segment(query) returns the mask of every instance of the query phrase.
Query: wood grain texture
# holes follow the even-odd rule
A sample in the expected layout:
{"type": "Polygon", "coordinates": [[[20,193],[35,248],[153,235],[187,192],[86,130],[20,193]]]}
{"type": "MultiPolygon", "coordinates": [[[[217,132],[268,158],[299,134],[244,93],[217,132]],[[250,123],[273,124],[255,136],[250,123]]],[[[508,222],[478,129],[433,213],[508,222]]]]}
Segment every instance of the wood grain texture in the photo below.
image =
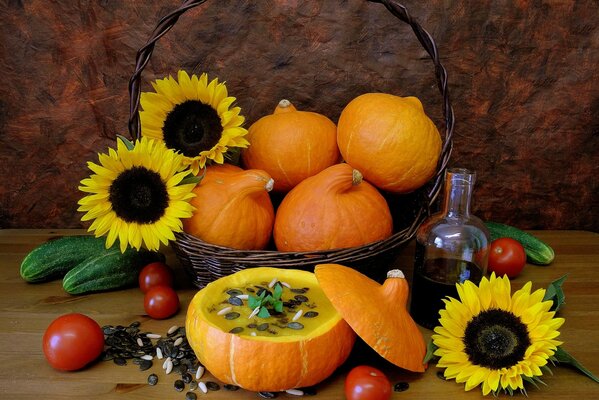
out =
{"type": "MultiPolygon", "coordinates": [[[[60,281],[37,284],[26,284],[19,276],[19,264],[28,251],[52,237],[82,233],[81,230],[10,230],[0,230],[0,392],[3,398],[14,400],[37,398],[52,400],[77,398],[100,399],[184,399],[186,394],[174,392],[175,375],[166,376],[157,361],[150,371],[141,372],[133,363],[120,368],[111,362],[98,362],[81,371],[69,373],[55,371],[45,362],[41,347],[43,332],[53,319],[65,313],[77,312],[92,316],[99,324],[126,325],[137,320],[142,321],[141,330],[163,334],[173,325],[183,326],[186,309],[195,291],[171,252],[166,252],[168,261],[175,269],[177,290],[181,300],[181,311],[173,317],[162,321],[153,320],[144,315],[142,294],[137,288],[79,296],[70,296],[63,291],[60,281]],[[154,388],[146,384],[147,376],[153,372],[159,376],[159,383],[154,388]]],[[[533,289],[544,287],[565,274],[569,274],[564,286],[567,301],[559,314],[567,320],[560,330],[560,340],[565,342],[564,347],[595,374],[599,373],[599,311],[597,307],[599,300],[599,234],[580,231],[535,231],[534,234],[551,245],[557,254],[554,263],[545,267],[527,265],[521,276],[511,282],[514,291],[528,281],[533,281],[533,289]]],[[[317,399],[342,399],[344,379],[350,368],[360,363],[367,363],[383,370],[393,382],[409,382],[410,386],[407,392],[393,394],[393,399],[415,398],[436,400],[455,399],[483,399],[480,389],[465,392],[462,385],[442,380],[436,376],[438,369],[432,365],[424,374],[409,373],[389,364],[358,343],[347,362],[328,379],[316,386],[317,399]]],[[[530,399],[552,398],[556,400],[589,399],[599,398],[599,385],[567,367],[552,367],[553,375],[543,376],[547,385],[539,388],[527,387],[530,399]]],[[[412,242],[398,256],[395,266],[402,268],[411,281],[414,247],[412,242]]],[[[257,394],[243,390],[233,393],[222,390],[207,394],[209,399],[258,399],[257,394]]],[[[290,395],[282,394],[277,398],[284,399],[298,398],[290,395]]],[[[423,330],[425,337],[430,337],[430,331],[423,330]]],[[[209,373],[203,380],[213,380],[209,373]]]]}
{"type": "MultiPolygon", "coordinates": [[[[450,91],[457,119],[451,165],[470,167],[479,173],[473,208],[478,216],[527,228],[599,230],[599,66],[599,3],[593,0],[569,1],[508,1],[434,0],[423,2],[408,0],[402,2],[434,37],[449,75],[450,91]]],[[[10,0],[0,6],[0,73],[4,80],[0,90],[0,227],[82,227],[76,208],[78,182],[88,175],[85,164],[113,144],[115,135],[126,133],[128,106],[127,86],[137,49],[143,45],[159,18],[179,5],[180,1],[72,1],[10,0]]],[[[356,95],[372,91],[418,96],[435,122],[442,127],[441,100],[435,86],[431,63],[407,26],[397,20],[380,5],[360,0],[294,0],[234,1],[211,1],[185,14],[159,44],[145,72],[143,90],[150,90],[149,81],[183,69],[195,73],[206,72],[227,82],[231,94],[237,97],[249,124],[270,112],[281,98],[290,98],[300,109],[322,112],[336,122],[343,106],[356,95]]]]}

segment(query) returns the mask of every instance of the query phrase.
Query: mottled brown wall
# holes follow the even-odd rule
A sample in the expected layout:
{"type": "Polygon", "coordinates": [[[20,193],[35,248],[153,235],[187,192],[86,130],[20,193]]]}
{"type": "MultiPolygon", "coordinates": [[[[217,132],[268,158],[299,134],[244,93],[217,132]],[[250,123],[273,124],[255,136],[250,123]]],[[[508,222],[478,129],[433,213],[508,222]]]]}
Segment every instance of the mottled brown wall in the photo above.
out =
{"type": "MultiPolygon", "coordinates": [[[[598,2],[594,0],[565,1],[485,0],[404,0],[404,4],[436,40],[449,75],[450,88],[457,120],[452,165],[474,168],[479,175],[474,210],[481,217],[507,222],[524,228],[585,229],[599,231],[599,53],[598,2]]],[[[0,227],[82,227],[76,207],[78,181],[88,174],[85,163],[112,144],[116,133],[125,133],[128,114],[127,82],[132,72],[136,49],[143,45],[158,19],[181,3],[177,0],[148,1],[84,0],[4,0],[0,6],[0,170],[0,227]]],[[[197,73],[205,71],[226,81],[250,123],[270,111],[281,97],[290,98],[298,107],[324,113],[336,121],[343,106],[354,96],[370,90],[418,96],[441,128],[441,105],[430,62],[410,30],[379,5],[360,0],[284,0],[226,1],[218,0],[191,11],[160,41],[144,76],[144,90],[149,90],[148,81],[182,69],[197,73]]]]}

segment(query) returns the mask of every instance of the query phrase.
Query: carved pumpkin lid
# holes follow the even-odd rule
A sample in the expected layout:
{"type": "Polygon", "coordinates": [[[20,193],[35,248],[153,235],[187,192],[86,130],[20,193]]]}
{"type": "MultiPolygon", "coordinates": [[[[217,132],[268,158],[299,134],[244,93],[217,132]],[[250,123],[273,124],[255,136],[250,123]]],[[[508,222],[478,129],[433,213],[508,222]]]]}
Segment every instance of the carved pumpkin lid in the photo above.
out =
{"type": "Polygon", "coordinates": [[[385,281],[382,285],[351,268],[336,264],[323,264],[315,266],[315,274],[322,289],[333,305],[355,332],[359,336],[382,357],[393,364],[410,371],[419,372],[424,372],[427,366],[422,362],[426,353],[426,344],[420,330],[411,317],[406,308],[409,290],[408,284],[400,270],[390,270],[385,281]]]}

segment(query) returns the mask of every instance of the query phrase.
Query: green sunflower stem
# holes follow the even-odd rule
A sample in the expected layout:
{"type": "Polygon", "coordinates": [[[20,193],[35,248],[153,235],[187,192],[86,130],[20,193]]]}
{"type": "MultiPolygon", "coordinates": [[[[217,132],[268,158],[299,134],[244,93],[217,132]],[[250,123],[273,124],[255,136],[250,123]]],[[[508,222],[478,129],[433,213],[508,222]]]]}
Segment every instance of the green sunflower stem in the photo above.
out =
{"type": "Polygon", "coordinates": [[[561,347],[557,347],[557,349],[552,359],[554,361],[560,363],[569,365],[578,370],[595,382],[599,384],[599,378],[596,376],[579,362],[565,350],[561,347]]]}

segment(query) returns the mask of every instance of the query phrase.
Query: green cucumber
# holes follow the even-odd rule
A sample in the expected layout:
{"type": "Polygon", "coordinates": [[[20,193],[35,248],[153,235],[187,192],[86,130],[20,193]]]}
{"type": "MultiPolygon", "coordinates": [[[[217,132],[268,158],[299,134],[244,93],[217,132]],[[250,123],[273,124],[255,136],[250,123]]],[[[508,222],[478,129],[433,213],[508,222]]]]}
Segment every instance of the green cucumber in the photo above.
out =
{"type": "Polygon", "coordinates": [[[105,238],[98,238],[88,235],[82,236],[67,236],[48,241],[32,250],[23,260],[20,267],[20,275],[26,282],[35,283],[49,281],[55,279],[62,278],[66,273],[92,255],[101,253],[105,251],[105,238]]]}
{"type": "Polygon", "coordinates": [[[516,240],[522,244],[526,253],[528,262],[539,265],[548,265],[554,260],[555,254],[553,249],[547,244],[534,236],[515,227],[500,223],[487,221],[485,224],[490,233],[491,241],[503,237],[508,237],[516,240]]]}
{"type": "Polygon", "coordinates": [[[165,262],[165,256],[161,253],[144,250],[136,250],[128,247],[125,253],[121,253],[118,244],[106,250],[87,259],[72,269],[64,276],[63,283],[63,287],[66,292],[70,294],[81,294],[118,289],[133,286],[138,283],[138,276],[141,269],[146,265],[152,262],[159,261],[165,262]]]}

